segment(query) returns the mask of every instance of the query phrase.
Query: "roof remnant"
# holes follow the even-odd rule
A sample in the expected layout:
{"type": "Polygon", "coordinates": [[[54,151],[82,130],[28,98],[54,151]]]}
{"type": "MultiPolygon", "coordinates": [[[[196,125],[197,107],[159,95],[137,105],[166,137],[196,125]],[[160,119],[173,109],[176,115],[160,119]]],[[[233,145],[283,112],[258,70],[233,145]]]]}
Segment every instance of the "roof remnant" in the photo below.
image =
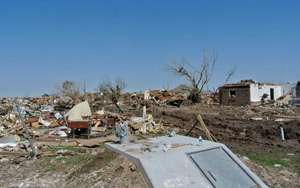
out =
{"type": "Polygon", "coordinates": [[[236,83],[232,83],[223,85],[221,88],[233,88],[248,87],[252,84],[265,85],[279,86],[280,84],[269,83],[263,82],[257,82],[253,80],[249,79],[250,80],[241,80],[240,82],[236,83]]]}

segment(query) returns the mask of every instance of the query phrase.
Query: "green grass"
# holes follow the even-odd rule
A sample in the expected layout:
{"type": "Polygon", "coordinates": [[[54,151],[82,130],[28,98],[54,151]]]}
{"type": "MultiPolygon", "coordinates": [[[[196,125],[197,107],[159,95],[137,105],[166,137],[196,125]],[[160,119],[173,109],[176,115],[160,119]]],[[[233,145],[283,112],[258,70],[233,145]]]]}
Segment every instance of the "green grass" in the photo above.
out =
{"type": "Polygon", "coordinates": [[[107,150],[104,151],[96,155],[94,155],[88,152],[84,149],[78,147],[68,146],[51,146],[46,149],[52,153],[54,153],[60,150],[66,150],[71,151],[75,154],[72,156],[64,156],[44,157],[39,160],[37,164],[40,169],[44,172],[62,172],[71,169],[76,169],[73,174],[78,173],[83,173],[92,169],[96,168],[97,169],[101,168],[106,165],[111,161],[116,158],[116,154],[107,150]]]}
{"type": "Polygon", "coordinates": [[[288,166],[289,161],[283,159],[279,156],[275,154],[271,153],[253,153],[246,155],[250,158],[249,159],[255,162],[264,166],[274,166],[275,164],[279,164],[285,167],[289,167],[288,166]]]}
{"type": "Polygon", "coordinates": [[[51,152],[56,152],[60,150],[66,150],[72,152],[80,153],[84,153],[85,151],[85,150],[79,147],[73,146],[48,146],[47,150],[51,152]]]}
{"type": "MultiPolygon", "coordinates": [[[[84,161],[84,165],[79,166],[77,169],[70,174],[69,178],[77,177],[81,174],[83,174],[87,173],[91,171],[95,171],[100,169],[107,165],[117,157],[118,156],[114,153],[110,151],[107,150],[95,156],[92,156],[89,161],[84,161]]],[[[73,160],[72,162],[74,162],[73,160]]]]}
{"type": "Polygon", "coordinates": [[[287,155],[288,152],[278,150],[274,149],[274,150],[267,152],[269,151],[255,151],[257,152],[249,151],[238,151],[239,154],[246,156],[252,161],[263,166],[274,167],[275,164],[279,164],[295,172],[300,176],[300,152],[296,152],[295,155],[287,155]]]}
{"type": "Polygon", "coordinates": [[[39,162],[39,166],[45,171],[63,171],[69,168],[70,168],[83,164],[87,163],[89,160],[93,159],[94,156],[93,156],[89,154],[81,154],[79,155],[74,156],[70,156],[64,157],[65,156],[51,157],[46,157],[40,160],[39,162]]]}

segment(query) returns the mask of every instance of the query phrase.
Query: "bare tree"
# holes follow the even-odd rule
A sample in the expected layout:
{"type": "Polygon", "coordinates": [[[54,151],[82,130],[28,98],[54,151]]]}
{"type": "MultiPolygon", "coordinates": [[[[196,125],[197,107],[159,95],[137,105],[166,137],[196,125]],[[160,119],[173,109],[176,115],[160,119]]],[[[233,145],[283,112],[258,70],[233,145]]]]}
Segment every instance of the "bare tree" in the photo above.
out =
{"type": "Polygon", "coordinates": [[[67,80],[63,82],[62,83],[62,84],[57,87],[56,88],[58,95],[66,96],[70,97],[74,100],[79,98],[80,96],[80,91],[79,87],[76,83],[72,81],[67,80]]]}
{"type": "Polygon", "coordinates": [[[169,66],[169,70],[171,71],[180,77],[184,78],[185,80],[189,82],[189,88],[190,92],[189,99],[194,103],[199,103],[201,99],[201,95],[205,87],[208,87],[208,85],[212,77],[217,57],[215,53],[208,53],[208,51],[204,51],[203,56],[202,62],[199,68],[196,68],[191,65],[190,65],[188,61],[184,59],[179,63],[175,62],[170,65],[169,66]]]}
{"type": "Polygon", "coordinates": [[[232,78],[236,71],[236,67],[234,67],[230,70],[229,71],[226,77],[224,85],[225,84],[227,84],[231,78],[232,78]]]}
{"type": "Polygon", "coordinates": [[[122,94],[123,90],[126,88],[126,84],[124,80],[120,79],[116,79],[114,83],[113,83],[109,81],[101,83],[98,88],[98,92],[99,92],[106,97],[118,108],[119,112],[123,113],[123,111],[118,104],[122,94]]]}

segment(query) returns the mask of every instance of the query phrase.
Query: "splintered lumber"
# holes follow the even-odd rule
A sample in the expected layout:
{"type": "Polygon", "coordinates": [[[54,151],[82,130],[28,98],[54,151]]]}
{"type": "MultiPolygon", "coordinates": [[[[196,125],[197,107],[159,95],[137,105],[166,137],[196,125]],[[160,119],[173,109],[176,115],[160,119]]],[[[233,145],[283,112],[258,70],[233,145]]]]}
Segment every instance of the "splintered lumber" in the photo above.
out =
{"type": "Polygon", "coordinates": [[[199,113],[197,116],[197,120],[199,123],[207,138],[211,141],[217,141],[217,139],[211,134],[209,130],[205,124],[201,115],[199,113]]]}

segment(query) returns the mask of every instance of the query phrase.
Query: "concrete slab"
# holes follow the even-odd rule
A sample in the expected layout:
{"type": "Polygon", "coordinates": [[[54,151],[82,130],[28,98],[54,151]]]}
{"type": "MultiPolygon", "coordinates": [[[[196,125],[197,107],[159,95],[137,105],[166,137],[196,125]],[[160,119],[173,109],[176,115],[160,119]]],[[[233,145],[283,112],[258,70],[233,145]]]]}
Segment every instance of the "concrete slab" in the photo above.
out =
{"type": "Polygon", "coordinates": [[[233,188],[246,187],[259,187],[263,188],[267,187],[263,182],[242,163],[236,155],[235,155],[223,144],[207,141],[200,141],[194,138],[177,135],[174,137],[169,137],[165,136],[161,137],[153,138],[123,145],[110,143],[106,144],[106,147],[127,157],[134,162],[143,173],[149,186],[155,188],[183,188],[187,187],[192,188],[200,187],[205,188],[220,187],[224,188],[228,187],[233,188]]]}

